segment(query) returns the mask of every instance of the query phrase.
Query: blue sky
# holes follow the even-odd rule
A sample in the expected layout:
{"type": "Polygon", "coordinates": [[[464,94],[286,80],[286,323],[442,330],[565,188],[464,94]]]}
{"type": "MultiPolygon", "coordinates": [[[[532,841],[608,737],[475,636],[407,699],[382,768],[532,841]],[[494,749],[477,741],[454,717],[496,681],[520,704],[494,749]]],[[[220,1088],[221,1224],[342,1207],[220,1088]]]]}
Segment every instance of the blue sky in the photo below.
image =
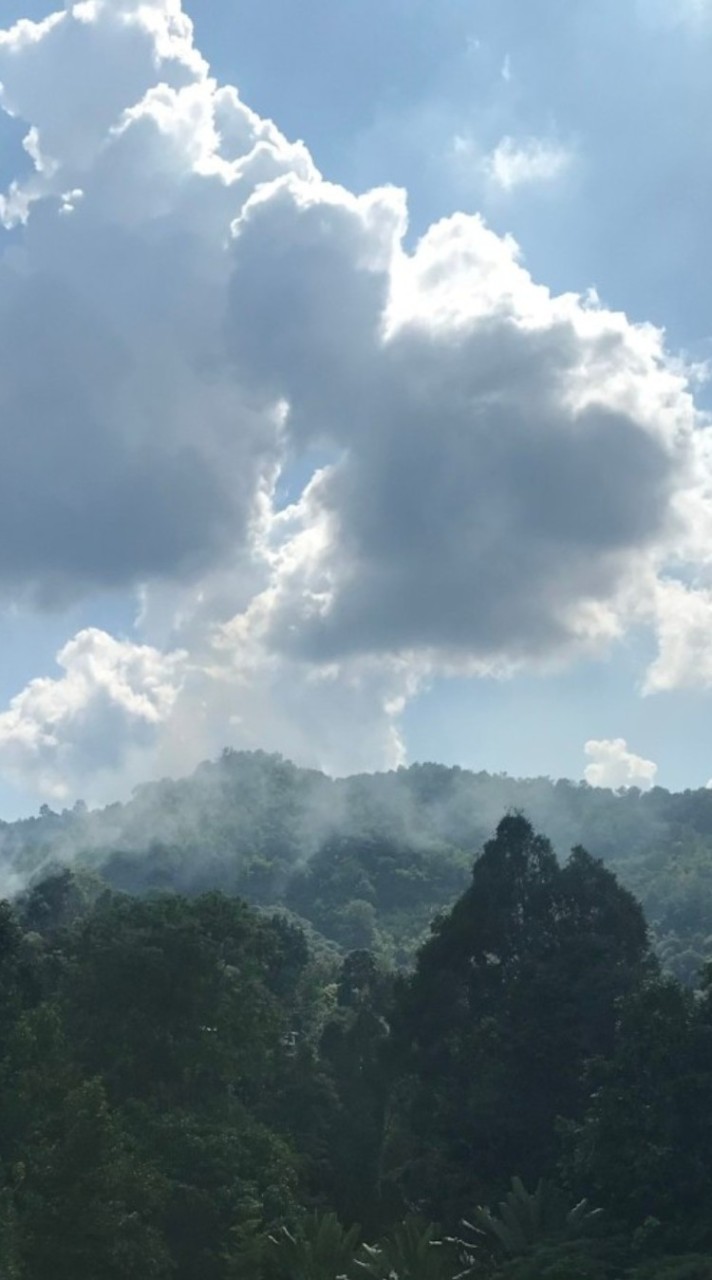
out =
{"type": "MultiPolygon", "coordinates": [[[[237,192],[224,201],[196,158],[201,121],[179,126],[179,97],[123,130],[116,182],[102,158],[151,83],[136,69],[159,28],[176,41],[176,4],[151,0],[156,25],[143,27],[131,0],[100,0],[90,17],[68,13],[56,32],[0,46],[0,78],[12,117],[0,116],[0,190],[18,178],[28,203],[21,219],[8,202],[0,243],[0,335],[14,354],[0,370],[3,461],[27,505],[0,532],[9,541],[0,629],[0,813],[30,812],[40,801],[105,800],[158,773],[180,771],[226,743],[265,747],[338,771],[426,758],[514,773],[580,777],[620,784],[703,786],[712,775],[712,647],[705,427],[710,388],[680,365],[712,358],[709,299],[712,5],[641,0],[482,0],[309,1],[187,0],[195,41],[219,84],[237,85],[243,103],[282,132],[254,189],[287,173],[308,184],[320,216],[278,190],[242,214],[237,192]],[[551,312],[541,357],[510,345],[506,270],[485,331],[451,319],[447,344],[437,326],[435,293],[421,295],[424,356],[406,306],[384,363],[363,318],[385,305],[382,258],[391,242],[410,255],[436,221],[480,213],[497,237],[515,237],[526,272],[554,295],[596,290],[608,334],[619,333],[613,313],[662,329],[669,377],[687,377],[697,407],[694,425],[681,383],[667,393],[630,328],[625,369],[605,367],[605,412],[618,414],[618,437],[597,421],[581,459],[554,432],[561,360],[596,389],[583,313],[551,312]],[[691,433],[683,458],[670,425],[664,465],[650,443],[674,397],[691,433]],[[488,364],[510,416],[488,419],[467,371],[488,364]],[[387,185],[407,190],[409,229],[397,231],[397,197],[368,204],[370,190],[387,185]],[[260,506],[276,465],[292,514],[260,506]],[[289,143],[299,139],[338,196],[322,188],[289,143]],[[21,141],[32,126],[39,141],[39,180],[21,141]],[[579,348],[554,353],[554,339],[570,321],[579,348]],[[567,475],[583,486],[579,512],[562,498],[567,475]],[[225,295],[216,263],[232,233],[225,295]],[[519,400],[510,388],[531,367],[519,400]],[[489,488],[506,484],[489,513],[489,488]],[[683,536],[678,513],[695,511],[683,536]],[[67,104],[54,121],[52,93],[67,104]],[[184,387],[171,370],[192,369],[184,387]]],[[[454,221],[420,255],[473,301],[502,240],[477,240],[474,283],[458,276],[454,221]]],[[[159,51],[156,78],[179,92],[191,75],[208,102],[186,44],[159,51]]],[[[36,0],[6,0],[2,23],[44,19],[54,7],[36,0]]],[[[517,276],[518,335],[530,333],[528,283],[517,276]]]]}
{"type": "Polygon", "coordinates": [[[484,209],[491,224],[518,237],[535,276],[557,290],[596,287],[608,304],[667,327],[673,343],[707,346],[709,323],[705,270],[710,150],[706,127],[712,95],[708,77],[711,31],[703,6],[677,6],[604,0],[594,6],[575,0],[464,2],[314,3],[216,4],[195,0],[190,7],[200,44],[220,78],[237,82],[248,101],[292,136],[304,137],[326,175],[358,190],[388,181],[407,186],[415,232],[456,209],[484,209]],[[574,171],[554,187],[532,185],[509,195],[488,191],[470,154],[453,151],[458,136],[487,151],[505,135],[553,136],[576,152],[574,171]]]}
{"type": "MultiPolygon", "coordinates": [[[[515,234],[535,277],[557,290],[596,288],[607,304],[667,328],[671,344],[708,359],[712,337],[709,289],[712,267],[709,221],[712,210],[712,143],[707,125],[712,107],[712,13],[666,19],[665,6],[549,0],[439,3],[276,3],[220,5],[194,0],[190,9],[201,45],[220,77],[236,80],[253,106],[275,118],[288,134],[304,137],[327,175],[359,190],[388,180],[408,187],[414,232],[456,209],[483,209],[493,227],[515,234]],[[509,195],[489,192],[467,155],[452,154],[456,137],[470,137],[487,150],[501,135],[551,133],[576,150],[576,171],[551,187],[526,187],[509,195]]],[[[563,677],[497,681],[441,680],[408,708],[406,737],[413,756],[512,772],[578,776],[582,766],[581,739],[624,735],[659,763],[661,783],[675,788],[705,784],[712,771],[712,700],[698,691],[641,699],[638,692],[645,642],[624,646],[612,661],[578,664],[563,677]]]]}

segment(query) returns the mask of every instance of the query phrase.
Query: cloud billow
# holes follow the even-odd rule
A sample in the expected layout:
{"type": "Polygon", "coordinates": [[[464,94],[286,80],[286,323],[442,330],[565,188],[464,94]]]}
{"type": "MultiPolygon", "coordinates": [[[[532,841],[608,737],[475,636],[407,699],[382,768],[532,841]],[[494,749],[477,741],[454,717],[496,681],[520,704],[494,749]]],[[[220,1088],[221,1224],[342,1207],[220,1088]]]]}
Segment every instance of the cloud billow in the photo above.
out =
{"type": "Polygon", "coordinates": [[[304,523],[329,530],[316,557],[309,547],[309,575],[297,556],[277,578],[270,625],[272,643],[313,659],[328,660],[356,652],[428,651],[450,659],[518,660],[593,637],[597,626],[638,567],[674,536],[676,496],[690,481],[696,415],[681,377],[668,368],[658,335],[577,297],[554,298],[532,282],[510,242],[500,240],[476,218],[456,217],[433,228],[409,256],[403,248],[398,196],[381,192],[382,211],[327,191],[321,207],[295,185],[258,198],[237,227],[232,314],[238,351],[261,386],[290,405],[289,422],[299,438],[329,441],[343,456],[314,480],[301,503],[304,523]],[[320,213],[321,241],[312,234],[320,213]]]}
{"type": "MultiPolygon", "coordinates": [[[[0,200],[0,216],[15,232],[0,249],[0,586],[5,600],[45,607],[115,587],[142,590],[139,683],[164,653],[172,694],[153,718],[125,700],[117,733],[128,754],[185,741],[186,763],[227,739],[254,745],[255,726],[322,765],[334,761],[333,706],[347,706],[360,725],[354,760],[369,743],[379,764],[402,758],[397,716],[422,680],[439,671],[508,669],[599,648],[641,620],[665,630],[665,572],[682,561],[709,519],[709,468],[698,446],[700,422],[685,369],[667,356],[660,332],[602,308],[594,297],[554,296],[530,278],[513,241],[463,213],[441,221],[408,248],[406,196],[390,187],[357,196],[322,179],[303,144],[294,144],[211,77],[178,0],[82,0],[40,23],[22,23],[0,34],[0,104],[26,127],[27,165],[0,200]],[[286,508],[277,500],[280,472],[319,457],[300,495],[286,508]],[[174,681],[176,651],[189,650],[190,677],[174,681]]],[[[79,703],[106,707],[106,684],[92,662],[73,680],[74,649],[60,654],[65,673],[51,682],[54,723],[42,758],[43,785],[65,790],[87,765],[79,703]]],[[[18,777],[36,770],[34,746],[49,704],[23,692],[1,722],[0,753],[18,777]]]]}
{"type": "Polygon", "coordinates": [[[276,466],[278,432],[273,413],[258,414],[245,398],[223,347],[225,252],[231,213],[240,205],[225,194],[233,175],[216,172],[197,177],[203,146],[212,147],[215,118],[233,116],[233,132],[247,149],[261,147],[263,172],[279,170],[280,135],[255,120],[234,96],[216,98],[189,40],[190,25],[173,6],[77,5],[41,24],[20,26],[0,38],[2,103],[28,123],[38,170],[7,194],[5,219],[25,218],[22,237],[0,258],[0,445],[4,493],[0,493],[0,581],[7,591],[52,604],[100,588],[131,585],[155,578],[193,578],[244,542],[261,478],[276,466]]]}
{"type": "Polygon", "coordinates": [[[622,738],[591,740],[585,743],[584,752],[590,762],[586,767],[584,773],[585,779],[591,786],[615,789],[634,787],[646,790],[654,785],[657,773],[657,765],[629,750],[627,742],[622,738]]]}
{"type": "Polygon", "coordinates": [[[39,678],[32,681],[0,716],[0,753],[5,769],[22,777],[29,773],[43,794],[60,799],[66,798],[77,777],[114,773],[125,768],[127,754],[153,744],[154,732],[169,720],[184,677],[185,655],[179,652],[164,654],[150,647],[119,641],[96,628],[81,631],[57,655],[62,674],[58,679],[39,678]]]}

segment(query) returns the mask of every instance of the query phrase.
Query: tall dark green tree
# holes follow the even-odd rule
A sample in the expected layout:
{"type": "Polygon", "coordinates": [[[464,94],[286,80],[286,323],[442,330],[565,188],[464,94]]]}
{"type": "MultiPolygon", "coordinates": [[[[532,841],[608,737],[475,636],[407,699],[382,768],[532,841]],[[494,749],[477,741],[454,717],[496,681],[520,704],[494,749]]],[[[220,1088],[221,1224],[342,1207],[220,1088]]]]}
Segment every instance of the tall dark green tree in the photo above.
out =
{"type": "Polygon", "coordinates": [[[244,904],[215,894],[192,901],[169,895],[148,901],[119,897],[105,900],[71,938],[61,988],[73,1042],[85,1071],[103,1075],[115,1100],[147,1099],[169,1106],[190,1106],[211,1091],[230,1088],[244,1100],[256,1101],[269,1093],[275,1049],[285,1028],[285,1009],[279,995],[294,981],[293,968],[304,960],[295,957],[293,939],[289,931],[254,916],[244,904]]]}
{"type": "Polygon", "coordinates": [[[388,1164],[406,1199],[436,1217],[455,1222],[475,1196],[490,1200],[516,1171],[531,1181],[553,1169],[557,1158],[556,1119],[581,1114],[587,1097],[582,1072],[587,1059],[613,1047],[617,1000],[633,989],[647,971],[654,968],[642,912],[632,897],[601,864],[579,849],[561,868],[548,841],[519,815],[505,817],[475,863],[471,884],[449,913],[439,920],[419,955],[414,976],[402,985],[396,1013],[395,1040],[400,1060],[401,1086],[395,1101],[388,1164]]]}
{"type": "Polygon", "coordinates": [[[335,1089],[337,1104],[330,1117],[329,1148],[332,1171],[331,1201],[344,1221],[357,1221],[369,1232],[378,1231],[388,1210],[381,1197],[380,1166],[384,1120],[388,1089],[387,1050],[391,982],[368,951],[354,951],[344,958],[337,987],[337,1009],[325,1028],[321,1040],[321,1054],[335,1089]]]}
{"type": "Polygon", "coordinates": [[[591,1098],[584,1120],[568,1127],[566,1167],[575,1189],[586,1189],[632,1230],[657,1222],[658,1245],[683,1251],[712,1246],[712,1023],[707,992],[701,1001],[670,979],[652,981],[622,1003],[614,1051],[591,1065],[591,1098]]]}
{"type": "Polygon", "coordinates": [[[170,1259],[154,1223],[164,1188],[160,1176],[140,1155],[116,1113],[112,1113],[101,1081],[82,1078],[73,1062],[58,1007],[43,1005],[23,1016],[17,1024],[2,1063],[0,1118],[6,1163],[3,1196],[3,1220],[11,1225],[13,1267],[18,1280],[94,1280],[99,1275],[110,1280],[126,1280],[139,1274],[155,1279],[169,1275],[170,1259]]]}

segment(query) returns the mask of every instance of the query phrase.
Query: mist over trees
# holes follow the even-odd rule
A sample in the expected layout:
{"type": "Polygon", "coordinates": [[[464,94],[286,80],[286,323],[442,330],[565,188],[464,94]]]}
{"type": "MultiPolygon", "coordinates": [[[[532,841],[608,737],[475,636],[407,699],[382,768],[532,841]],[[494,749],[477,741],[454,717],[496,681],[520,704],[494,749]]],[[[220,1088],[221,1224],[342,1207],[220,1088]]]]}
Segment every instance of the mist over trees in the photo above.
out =
{"type": "MultiPolygon", "coordinates": [[[[711,1280],[712,1270],[712,970],[704,969],[697,993],[663,972],[638,901],[609,868],[579,845],[563,860],[523,815],[508,814],[472,859],[462,891],[439,913],[406,969],[368,948],[338,946],[285,910],[258,909],[225,892],[128,894],[84,870],[56,869],[0,910],[0,1273],[9,1280],[164,1280],[332,1280],[370,1276],[374,1280],[538,1280],[711,1280]]],[[[403,869],[385,844],[384,903],[403,869]]],[[[252,759],[251,766],[297,781],[301,775],[278,762],[252,759]]],[[[326,863],[353,859],[332,836],[326,863]]],[[[366,843],[365,869],[378,863],[374,845],[366,843]]],[[[320,877],[315,859],[300,874],[320,877]]],[[[430,865],[415,858],[416,879],[430,865]]]]}
{"type": "Polygon", "coordinates": [[[218,761],[201,765],[191,778],[141,786],[129,802],[90,812],[81,804],[57,814],[44,805],[38,817],[0,826],[0,891],[11,897],[57,864],[96,874],[114,888],[134,894],[168,890],[190,895],[217,889],[260,906],[281,906],[331,943],[343,949],[366,948],[398,966],[410,964],[435,912],[450,906],[467,884],[473,858],[505,812],[523,812],[538,830],[546,832],[560,860],[579,844],[606,863],[641,901],[659,954],[668,970],[692,986],[712,950],[712,791],[705,789],[675,794],[660,788],[613,792],[563,780],[513,778],[426,763],[393,772],[334,780],[269,754],[226,752],[218,761]]]}

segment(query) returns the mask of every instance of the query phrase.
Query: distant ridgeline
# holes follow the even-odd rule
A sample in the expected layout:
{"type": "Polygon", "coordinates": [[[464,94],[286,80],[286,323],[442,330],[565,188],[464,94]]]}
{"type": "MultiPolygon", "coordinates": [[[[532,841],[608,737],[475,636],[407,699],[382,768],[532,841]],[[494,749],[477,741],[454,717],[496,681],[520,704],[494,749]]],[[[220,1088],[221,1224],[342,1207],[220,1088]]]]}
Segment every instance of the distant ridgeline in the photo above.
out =
{"type": "Polygon", "coordinates": [[[301,769],[275,755],[226,751],[217,762],[202,764],[190,778],[143,785],[129,802],[90,812],[81,804],[59,814],[44,806],[38,817],[0,826],[0,892],[12,897],[59,864],[70,864],[76,872],[97,876],[103,884],[135,894],[170,891],[193,895],[216,888],[261,906],[282,906],[329,942],[345,949],[367,948],[398,965],[408,965],[434,914],[450,906],[469,881],[473,858],[505,812],[520,811],[539,829],[546,831],[561,859],[579,844],[610,866],[642,902],[659,953],[667,967],[686,983],[695,983],[701,964],[712,955],[712,792],[705,789],[674,794],[661,789],[613,792],[563,780],[513,778],[424,763],[392,772],[334,780],[317,771],[301,769]]]}

